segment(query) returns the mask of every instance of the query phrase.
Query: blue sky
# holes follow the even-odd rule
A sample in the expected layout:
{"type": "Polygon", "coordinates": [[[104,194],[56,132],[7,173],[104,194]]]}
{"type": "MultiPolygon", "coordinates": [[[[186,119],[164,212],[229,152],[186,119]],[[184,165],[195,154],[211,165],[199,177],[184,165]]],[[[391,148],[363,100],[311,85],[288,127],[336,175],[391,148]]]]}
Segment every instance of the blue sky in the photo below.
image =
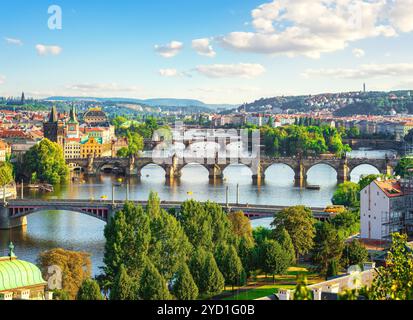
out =
{"type": "Polygon", "coordinates": [[[0,96],[17,96],[24,90],[28,96],[42,97],[53,95],[150,98],[161,97],[199,99],[209,103],[242,103],[266,96],[360,90],[364,81],[371,90],[413,89],[413,62],[411,56],[413,40],[413,14],[411,0],[384,1],[380,0],[297,0],[293,1],[281,0],[272,1],[242,0],[138,0],[78,0],[54,1],[0,0],[0,96]],[[48,29],[49,5],[59,5],[62,10],[62,30],[48,29]]]}

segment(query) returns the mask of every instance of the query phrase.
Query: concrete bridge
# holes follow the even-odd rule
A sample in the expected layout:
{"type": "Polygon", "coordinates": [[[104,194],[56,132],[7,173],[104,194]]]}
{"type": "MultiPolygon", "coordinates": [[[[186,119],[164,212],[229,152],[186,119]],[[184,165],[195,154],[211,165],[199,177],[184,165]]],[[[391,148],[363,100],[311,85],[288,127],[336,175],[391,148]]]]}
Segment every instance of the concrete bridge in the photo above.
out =
{"type": "MultiPolygon", "coordinates": [[[[107,223],[115,213],[123,208],[125,201],[103,201],[81,200],[27,200],[12,200],[0,202],[0,230],[16,228],[26,225],[27,221],[26,217],[31,214],[37,212],[58,210],[81,213],[95,218],[107,223]]],[[[235,212],[242,211],[245,215],[251,219],[256,219],[269,217],[273,217],[276,213],[288,207],[282,206],[258,205],[236,204],[227,203],[229,204],[219,204],[228,212],[235,212]]],[[[163,201],[160,206],[166,210],[174,209],[179,211],[183,202],[163,201]]],[[[323,208],[311,208],[316,219],[325,220],[331,217],[330,213],[325,213],[323,208]]],[[[147,201],[132,201],[138,205],[147,206],[147,201]]]]}
{"type": "Polygon", "coordinates": [[[156,164],[163,168],[167,179],[181,178],[183,168],[189,164],[199,164],[207,170],[211,180],[218,180],[223,179],[225,169],[231,165],[238,164],[244,164],[251,169],[253,182],[256,183],[263,182],[265,178],[265,174],[268,168],[275,164],[285,164],[293,170],[295,181],[297,186],[305,186],[307,181],[307,175],[310,169],[315,166],[321,164],[331,166],[337,173],[337,177],[338,183],[349,181],[352,171],[361,165],[370,165],[374,167],[382,174],[393,174],[394,169],[398,162],[398,159],[332,158],[327,157],[325,158],[294,158],[290,157],[280,158],[262,157],[258,160],[217,158],[213,159],[197,158],[180,158],[174,156],[164,161],[155,161],[152,157],[108,158],[100,158],[76,159],[66,160],[72,170],[79,170],[89,175],[97,175],[105,169],[120,169],[125,175],[132,176],[142,176],[142,169],[151,164],[156,164]]]}

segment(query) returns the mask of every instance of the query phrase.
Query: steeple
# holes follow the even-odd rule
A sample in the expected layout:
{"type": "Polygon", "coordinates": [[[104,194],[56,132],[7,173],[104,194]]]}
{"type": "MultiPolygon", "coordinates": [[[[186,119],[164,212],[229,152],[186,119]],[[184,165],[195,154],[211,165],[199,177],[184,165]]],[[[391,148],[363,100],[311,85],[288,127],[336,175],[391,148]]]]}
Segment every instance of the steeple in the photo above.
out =
{"type": "Polygon", "coordinates": [[[10,242],[9,245],[9,253],[8,255],[10,259],[16,258],[16,255],[14,253],[14,248],[15,248],[12,242],[10,242]]]}
{"type": "Polygon", "coordinates": [[[51,110],[51,112],[49,118],[49,123],[54,123],[58,122],[58,117],[57,110],[55,106],[53,106],[51,110]]]}
{"type": "Polygon", "coordinates": [[[72,107],[70,111],[70,116],[69,123],[78,123],[76,114],[76,110],[73,104],[72,103],[72,107]]]}

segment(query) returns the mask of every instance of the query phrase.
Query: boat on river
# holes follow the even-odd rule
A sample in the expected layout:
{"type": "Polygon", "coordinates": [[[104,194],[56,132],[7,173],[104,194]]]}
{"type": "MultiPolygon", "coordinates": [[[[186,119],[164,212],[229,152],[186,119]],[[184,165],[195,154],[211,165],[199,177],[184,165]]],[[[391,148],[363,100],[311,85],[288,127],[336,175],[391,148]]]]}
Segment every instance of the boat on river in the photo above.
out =
{"type": "Polygon", "coordinates": [[[311,190],[321,190],[321,186],[317,185],[307,185],[306,189],[311,190]]]}

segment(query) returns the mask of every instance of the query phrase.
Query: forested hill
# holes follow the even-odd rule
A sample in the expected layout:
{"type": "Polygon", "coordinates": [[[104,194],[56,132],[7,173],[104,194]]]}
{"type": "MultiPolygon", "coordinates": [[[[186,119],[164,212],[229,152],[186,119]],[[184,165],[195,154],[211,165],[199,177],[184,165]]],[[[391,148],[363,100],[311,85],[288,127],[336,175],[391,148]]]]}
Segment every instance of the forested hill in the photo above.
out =
{"type": "Polygon", "coordinates": [[[395,91],[393,92],[351,92],[330,94],[332,93],[303,96],[284,96],[268,98],[263,98],[239,107],[238,110],[244,110],[248,112],[263,112],[288,113],[318,111],[328,111],[333,113],[337,116],[370,115],[413,114],[413,91],[395,91]]]}

